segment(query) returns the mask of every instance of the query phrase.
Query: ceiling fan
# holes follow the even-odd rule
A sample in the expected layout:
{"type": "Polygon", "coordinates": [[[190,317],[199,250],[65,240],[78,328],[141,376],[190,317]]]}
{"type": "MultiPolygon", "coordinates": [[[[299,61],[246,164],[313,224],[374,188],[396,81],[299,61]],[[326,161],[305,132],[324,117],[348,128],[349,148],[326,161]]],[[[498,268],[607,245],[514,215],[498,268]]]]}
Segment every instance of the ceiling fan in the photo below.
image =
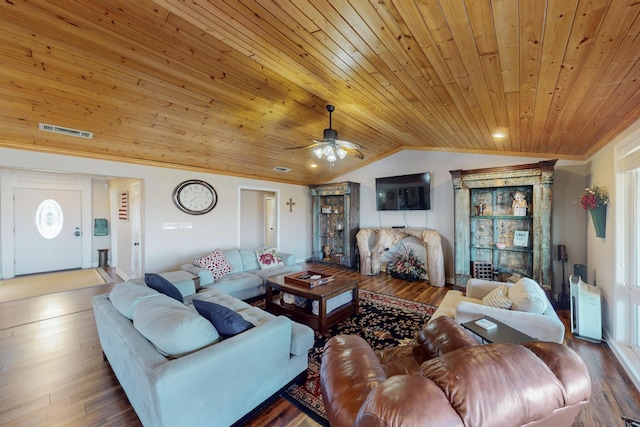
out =
{"type": "Polygon", "coordinates": [[[339,140],[337,131],[331,127],[331,115],[335,108],[333,105],[327,105],[326,108],[329,113],[329,128],[324,130],[322,140],[313,140],[313,143],[305,146],[293,147],[286,149],[292,149],[313,148],[313,152],[320,160],[324,154],[329,162],[333,163],[338,157],[343,159],[348,155],[363,159],[365,155],[359,150],[366,149],[366,148],[358,144],[343,140],[339,140]]]}

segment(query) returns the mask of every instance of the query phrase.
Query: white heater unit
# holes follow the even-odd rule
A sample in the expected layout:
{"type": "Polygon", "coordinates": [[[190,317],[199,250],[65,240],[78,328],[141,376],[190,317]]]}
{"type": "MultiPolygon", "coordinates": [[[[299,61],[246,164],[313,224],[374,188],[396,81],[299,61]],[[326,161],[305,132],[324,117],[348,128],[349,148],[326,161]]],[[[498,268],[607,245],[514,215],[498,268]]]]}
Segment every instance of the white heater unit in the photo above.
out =
{"type": "Polygon", "coordinates": [[[577,338],[593,342],[602,342],[601,302],[601,296],[600,289],[595,286],[589,285],[583,282],[580,276],[571,275],[569,278],[571,301],[570,308],[572,333],[577,338]]]}

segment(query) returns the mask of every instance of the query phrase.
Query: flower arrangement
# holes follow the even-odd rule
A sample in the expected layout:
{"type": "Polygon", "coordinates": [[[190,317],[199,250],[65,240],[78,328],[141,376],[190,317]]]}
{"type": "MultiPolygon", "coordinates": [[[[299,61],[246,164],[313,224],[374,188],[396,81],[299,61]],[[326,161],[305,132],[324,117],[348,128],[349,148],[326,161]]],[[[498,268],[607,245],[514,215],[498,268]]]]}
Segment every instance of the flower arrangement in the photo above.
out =
{"type": "Polygon", "coordinates": [[[402,278],[408,280],[418,280],[427,273],[424,262],[416,256],[413,250],[404,248],[403,251],[399,252],[388,266],[388,270],[392,276],[402,278]]]}
{"type": "Polygon", "coordinates": [[[609,201],[609,197],[606,188],[595,185],[594,186],[585,188],[584,192],[580,199],[580,204],[582,205],[583,209],[591,211],[598,207],[607,205],[609,201]]]}

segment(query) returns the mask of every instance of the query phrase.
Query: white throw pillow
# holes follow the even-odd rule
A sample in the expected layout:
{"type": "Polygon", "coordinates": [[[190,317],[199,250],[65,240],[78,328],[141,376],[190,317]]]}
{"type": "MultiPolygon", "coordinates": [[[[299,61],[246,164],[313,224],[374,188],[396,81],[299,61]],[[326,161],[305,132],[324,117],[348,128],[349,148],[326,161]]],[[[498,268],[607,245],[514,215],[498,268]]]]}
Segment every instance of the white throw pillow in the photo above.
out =
{"type": "Polygon", "coordinates": [[[510,309],[512,305],[512,301],[507,297],[508,289],[507,285],[501,285],[494,289],[482,299],[483,306],[484,305],[502,309],[510,309]]]}
{"type": "Polygon", "coordinates": [[[234,270],[234,267],[222,253],[219,249],[215,249],[212,253],[204,257],[196,259],[195,261],[199,266],[208,270],[212,273],[214,280],[219,279],[223,277],[227,274],[234,270]]]}
{"type": "Polygon", "coordinates": [[[259,266],[261,270],[272,268],[279,266],[284,265],[283,261],[278,255],[276,248],[270,247],[271,248],[260,249],[255,251],[259,266]]]}
{"type": "Polygon", "coordinates": [[[527,278],[522,278],[509,288],[507,296],[512,302],[512,310],[541,314],[547,309],[547,298],[543,290],[534,280],[527,278]]]}

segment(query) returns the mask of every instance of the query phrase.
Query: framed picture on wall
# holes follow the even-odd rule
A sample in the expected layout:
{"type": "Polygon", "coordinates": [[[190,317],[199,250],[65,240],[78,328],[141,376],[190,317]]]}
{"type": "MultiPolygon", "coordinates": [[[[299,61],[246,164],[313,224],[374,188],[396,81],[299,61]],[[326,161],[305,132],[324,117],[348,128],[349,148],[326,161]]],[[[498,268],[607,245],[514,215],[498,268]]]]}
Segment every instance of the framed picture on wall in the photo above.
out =
{"type": "Polygon", "coordinates": [[[118,219],[122,221],[128,221],[128,192],[123,192],[118,194],[118,219]]]}
{"type": "Polygon", "coordinates": [[[528,247],[529,235],[529,231],[523,230],[515,230],[514,234],[514,238],[513,245],[516,246],[524,247],[528,247]]]}

